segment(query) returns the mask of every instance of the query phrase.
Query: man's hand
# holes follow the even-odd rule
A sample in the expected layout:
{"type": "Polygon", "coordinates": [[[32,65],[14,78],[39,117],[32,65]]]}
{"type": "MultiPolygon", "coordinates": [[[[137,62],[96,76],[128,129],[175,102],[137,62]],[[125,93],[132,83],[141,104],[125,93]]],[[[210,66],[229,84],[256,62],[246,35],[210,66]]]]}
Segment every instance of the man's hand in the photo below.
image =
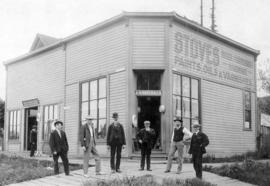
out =
{"type": "Polygon", "coordinates": [[[125,149],[125,145],[124,146],[123,144],[122,149],[125,149]]]}
{"type": "Polygon", "coordinates": [[[142,140],[139,140],[139,143],[142,143],[142,140]]]}
{"type": "Polygon", "coordinates": [[[55,155],[58,153],[55,151],[52,153],[55,155]]]}
{"type": "Polygon", "coordinates": [[[86,151],[86,147],[84,146],[82,147],[83,151],[86,151]]]}

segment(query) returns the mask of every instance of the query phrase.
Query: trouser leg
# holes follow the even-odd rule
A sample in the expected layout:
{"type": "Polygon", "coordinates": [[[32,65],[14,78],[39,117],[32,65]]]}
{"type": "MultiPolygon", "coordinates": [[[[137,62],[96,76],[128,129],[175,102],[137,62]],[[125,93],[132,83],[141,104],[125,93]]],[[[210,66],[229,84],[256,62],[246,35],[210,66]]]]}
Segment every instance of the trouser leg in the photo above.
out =
{"type": "Polygon", "coordinates": [[[176,147],[175,142],[172,142],[170,148],[168,156],[167,166],[166,170],[169,170],[170,171],[172,164],[173,157],[176,151],[176,147]]]}
{"type": "Polygon", "coordinates": [[[151,148],[147,148],[146,153],[147,165],[147,169],[150,169],[151,160],[150,155],[151,157],[151,148]]]}
{"type": "Polygon", "coordinates": [[[111,146],[111,154],[110,161],[111,169],[114,170],[115,170],[115,158],[116,146],[117,145],[113,144],[111,146]]]}
{"type": "Polygon", "coordinates": [[[178,166],[177,171],[180,172],[182,171],[183,157],[183,155],[184,145],[182,141],[178,142],[177,143],[178,157],[178,166]]]}
{"type": "Polygon", "coordinates": [[[89,147],[85,149],[87,150],[82,153],[84,153],[83,162],[83,168],[84,174],[87,174],[88,172],[89,161],[90,155],[90,148],[89,147]]]}
{"type": "Polygon", "coordinates": [[[59,154],[57,153],[58,154],[53,154],[54,166],[54,172],[55,176],[57,174],[59,174],[59,169],[58,162],[59,154]]]}
{"type": "Polygon", "coordinates": [[[121,154],[122,149],[122,145],[118,144],[117,146],[117,150],[115,151],[117,151],[116,158],[116,170],[119,170],[120,168],[121,154]]]}
{"type": "Polygon", "coordinates": [[[100,172],[101,168],[101,162],[100,157],[97,150],[95,146],[93,146],[91,150],[91,152],[94,156],[95,160],[95,168],[96,172],[100,172]]]}
{"type": "Polygon", "coordinates": [[[141,169],[144,169],[145,163],[145,159],[146,149],[144,145],[142,143],[141,152],[141,169]]]}
{"type": "Polygon", "coordinates": [[[69,175],[69,163],[67,155],[67,152],[61,152],[60,155],[61,158],[63,163],[64,169],[65,174],[68,175],[69,175]]]}

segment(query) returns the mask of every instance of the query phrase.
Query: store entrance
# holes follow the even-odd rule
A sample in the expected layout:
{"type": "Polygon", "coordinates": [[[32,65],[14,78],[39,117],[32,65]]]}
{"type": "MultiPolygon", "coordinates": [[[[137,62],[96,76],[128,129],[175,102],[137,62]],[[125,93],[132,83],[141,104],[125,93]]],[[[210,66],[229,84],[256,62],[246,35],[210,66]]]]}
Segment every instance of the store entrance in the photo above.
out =
{"type": "Polygon", "coordinates": [[[138,130],[144,128],[144,121],[149,120],[151,123],[150,127],[155,130],[156,136],[154,140],[154,143],[153,150],[161,150],[161,118],[159,110],[160,102],[160,96],[139,96],[137,97],[138,101],[138,130]]]}
{"type": "Polygon", "coordinates": [[[30,150],[30,133],[34,125],[37,126],[37,117],[38,107],[33,107],[25,109],[25,118],[24,135],[24,149],[26,150],[30,150]]]}

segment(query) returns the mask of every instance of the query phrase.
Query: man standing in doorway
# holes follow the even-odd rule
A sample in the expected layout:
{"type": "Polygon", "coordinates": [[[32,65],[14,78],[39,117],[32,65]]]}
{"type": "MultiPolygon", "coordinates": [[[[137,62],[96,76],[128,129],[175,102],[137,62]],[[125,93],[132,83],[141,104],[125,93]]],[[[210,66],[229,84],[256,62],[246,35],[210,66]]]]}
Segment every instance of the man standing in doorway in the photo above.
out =
{"type": "Polygon", "coordinates": [[[110,162],[112,173],[115,173],[115,171],[119,173],[121,173],[120,167],[121,155],[122,148],[124,149],[126,144],[125,135],[123,127],[118,121],[118,113],[114,112],[112,117],[114,121],[113,122],[109,127],[108,130],[107,141],[108,149],[112,150],[111,151],[111,155],[110,162]],[[115,152],[116,154],[116,165],[115,162],[115,152]]]}
{"type": "Polygon", "coordinates": [[[141,168],[139,169],[140,171],[144,170],[145,162],[145,156],[147,160],[147,169],[148,171],[152,171],[150,168],[150,161],[151,150],[153,146],[153,142],[155,138],[155,133],[154,129],[151,129],[150,126],[150,121],[144,121],[144,126],[146,127],[142,129],[138,132],[137,137],[138,140],[141,145],[141,162],[140,166],[141,168]]]}
{"type": "Polygon", "coordinates": [[[58,162],[59,156],[61,157],[64,167],[64,171],[66,175],[69,175],[69,163],[67,155],[67,153],[69,149],[69,147],[66,135],[64,131],[62,130],[63,124],[63,122],[59,121],[54,122],[55,130],[51,133],[49,142],[51,150],[53,155],[54,165],[54,172],[55,174],[59,174],[59,169],[58,162]]]}
{"type": "Polygon", "coordinates": [[[37,126],[35,125],[34,124],[30,132],[30,157],[33,157],[35,152],[37,148],[37,126]]]}
{"type": "Polygon", "coordinates": [[[200,179],[202,179],[202,157],[205,152],[206,154],[206,150],[205,147],[209,144],[209,140],[207,136],[207,135],[200,131],[201,124],[193,124],[194,132],[193,137],[192,135],[191,141],[190,148],[188,153],[193,155],[192,156],[193,166],[196,173],[196,177],[200,179]]]}
{"type": "Polygon", "coordinates": [[[187,129],[184,127],[183,126],[183,122],[181,118],[178,117],[174,119],[174,123],[175,127],[174,127],[172,136],[171,140],[171,144],[168,157],[167,167],[165,171],[165,173],[166,173],[170,172],[174,155],[177,149],[178,153],[178,166],[176,174],[180,174],[182,170],[183,158],[183,153],[184,145],[183,141],[184,135],[186,135],[190,138],[192,137],[192,133],[187,129]]]}
{"type": "Polygon", "coordinates": [[[86,123],[87,124],[82,125],[80,137],[81,144],[83,151],[84,154],[83,159],[83,166],[84,176],[86,177],[90,177],[86,174],[88,174],[88,170],[90,154],[91,152],[94,156],[95,160],[95,167],[96,175],[101,175],[101,171],[100,173],[101,167],[101,162],[100,157],[96,148],[95,135],[94,129],[93,122],[94,117],[93,117],[89,115],[85,117],[86,123]]]}

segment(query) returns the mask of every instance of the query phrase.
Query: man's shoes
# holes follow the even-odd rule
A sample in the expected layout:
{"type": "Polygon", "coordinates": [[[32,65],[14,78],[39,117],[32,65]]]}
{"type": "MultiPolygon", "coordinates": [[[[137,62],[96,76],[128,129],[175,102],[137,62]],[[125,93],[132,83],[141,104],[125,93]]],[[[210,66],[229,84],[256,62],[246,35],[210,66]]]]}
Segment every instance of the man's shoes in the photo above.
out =
{"type": "Polygon", "coordinates": [[[123,172],[119,169],[117,169],[116,171],[117,173],[121,173],[123,172]]]}
{"type": "Polygon", "coordinates": [[[150,168],[146,170],[148,171],[153,171],[150,169],[150,168]]]}
{"type": "Polygon", "coordinates": [[[113,170],[111,170],[111,173],[114,174],[116,172],[113,168],[113,170]]]}
{"type": "Polygon", "coordinates": [[[87,178],[91,177],[87,174],[82,175],[86,178],[87,178]]]}
{"type": "Polygon", "coordinates": [[[169,170],[165,170],[164,173],[169,173],[171,171],[169,170]]]}
{"type": "Polygon", "coordinates": [[[141,168],[140,167],[139,171],[143,171],[145,169],[141,168]]]}

